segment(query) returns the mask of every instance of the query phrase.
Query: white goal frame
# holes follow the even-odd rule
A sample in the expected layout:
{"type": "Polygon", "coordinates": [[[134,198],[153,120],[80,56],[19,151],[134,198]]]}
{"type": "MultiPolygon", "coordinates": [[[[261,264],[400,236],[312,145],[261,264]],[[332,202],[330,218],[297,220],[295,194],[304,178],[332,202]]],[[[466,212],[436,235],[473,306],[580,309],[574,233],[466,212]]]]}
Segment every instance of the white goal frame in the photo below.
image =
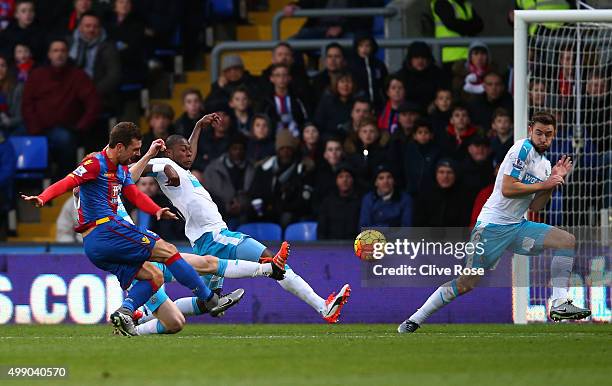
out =
{"type": "MultiPolygon", "coordinates": [[[[565,22],[612,22],[612,10],[547,10],[543,11],[531,10],[516,10],[514,14],[514,68],[513,72],[514,82],[514,135],[515,141],[527,137],[528,112],[528,92],[529,87],[527,82],[528,72],[528,23],[565,22]]],[[[513,304],[513,319],[515,324],[526,324],[528,320],[528,313],[546,313],[545,306],[536,306],[536,309],[530,309],[529,302],[529,287],[525,286],[529,279],[528,256],[514,255],[512,264],[513,280],[512,300],[513,304]],[[516,287],[513,283],[521,283],[516,287]]],[[[606,223],[608,217],[602,214],[602,220],[605,216],[606,223]]],[[[607,224],[602,227],[607,230],[607,224]]]]}

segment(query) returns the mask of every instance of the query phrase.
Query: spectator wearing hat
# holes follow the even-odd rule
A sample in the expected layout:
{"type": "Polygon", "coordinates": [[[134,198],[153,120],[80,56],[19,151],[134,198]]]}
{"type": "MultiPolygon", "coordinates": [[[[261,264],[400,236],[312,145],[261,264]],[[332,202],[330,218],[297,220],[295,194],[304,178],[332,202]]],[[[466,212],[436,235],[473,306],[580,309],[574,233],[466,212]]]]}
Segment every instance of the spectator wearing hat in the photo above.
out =
{"type": "Polygon", "coordinates": [[[412,226],[413,207],[412,202],[412,198],[406,193],[395,188],[395,180],[392,169],[384,164],[377,166],[374,176],[374,190],[366,194],[362,200],[359,222],[359,227],[407,227],[412,226]]]}
{"type": "Polygon", "coordinates": [[[230,116],[226,105],[222,105],[217,109],[212,105],[210,112],[216,112],[221,119],[220,124],[210,126],[203,130],[198,139],[197,154],[192,167],[192,173],[204,184],[203,173],[210,162],[219,157],[227,151],[232,134],[230,130],[231,124],[230,116]]]}
{"type": "Polygon", "coordinates": [[[478,135],[468,139],[467,156],[461,162],[460,167],[463,178],[463,186],[473,199],[480,190],[492,182],[493,174],[493,164],[491,158],[491,150],[488,138],[478,135]]]}
{"type": "Polygon", "coordinates": [[[255,172],[255,168],[251,162],[246,158],[246,137],[239,133],[236,133],[229,142],[228,151],[223,154],[209,163],[204,172],[204,186],[210,193],[213,199],[219,208],[223,217],[227,219],[230,228],[234,229],[239,225],[247,221],[247,213],[250,207],[250,201],[247,193],[252,185],[255,172]]]}
{"type": "Polygon", "coordinates": [[[269,118],[264,114],[255,114],[251,121],[250,132],[247,144],[247,159],[258,165],[262,161],[275,154],[275,148],[274,135],[271,134],[269,118]]]}
{"type": "Polygon", "coordinates": [[[335,42],[332,42],[325,47],[324,68],[316,75],[312,79],[312,86],[315,99],[317,102],[326,90],[330,89],[332,85],[332,79],[342,71],[346,70],[347,65],[345,55],[342,46],[335,42]]]}
{"type": "Polygon", "coordinates": [[[284,227],[293,222],[306,220],[312,218],[313,174],[307,163],[302,162],[299,155],[298,140],[287,130],[282,130],[277,134],[275,146],[276,154],[265,161],[256,169],[253,183],[249,192],[252,204],[250,213],[252,221],[269,221],[278,223],[284,227]]]}
{"type": "Polygon", "coordinates": [[[245,70],[243,62],[240,56],[236,55],[228,55],[223,57],[221,68],[222,74],[211,86],[211,90],[205,100],[205,106],[211,105],[228,104],[231,93],[236,87],[242,86],[246,88],[251,98],[256,99],[262,94],[259,91],[260,87],[260,83],[256,77],[252,76],[249,72],[245,70]]]}
{"type": "Polygon", "coordinates": [[[376,108],[382,107],[385,98],[383,93],[384,81],[388,74],[385,63],[376,57],[378,49],[378,45],[375,39],[369,34],[360,34],[355,37],[353,45],[353,52],[349,59],[349,70],[353,76],[355,84],[355,89],[371,101],[376,108]]]}
{"type": "Polygon", "coordinates": [[[488,46],[480,41],[475,41],[470,44],[468,51],[468,57],[464,62],[460,61],[455,62],[452,69],[453,75],[452,85],[457,95],[461,94],[465,99],[469,99],[477,95],[484,93],[484,76],[494,68],[491,62],[491,56],[488,46]]]}
{"type": "Polygon", "coordinates": [[[423,227],[463,227],[468,225],[470,220],[471,204],[467,195],[458,180],[458,174],[455,162],[449,158],[444,158],[439,160],[436,166],[435,177],[435,182],[432,188],[422,191],[418,196],[416,201],[414,217],[414,226],[423,227]]]}
{"type": "Polygon", "coordinates": [[[162,139],[165,141],[170,135],[174,133],[174,129],[172,123],[174,116],[174,112],[171,106],[165,103],[153,103],[147,115],[147,120],[149,125],[150,131],[142,137],[142,149],[148,149],[153,141],[157,139],[162,139]]]}
{"type": "Polygon", "coordinates": [[[436,97],[436,91],[442,88],[449,88],[448,79],[442,70],[436,66],[433,57],[430,47],[425,42],[414,42],[409,46],[407,55],[400,70],[394,74],[402,80],[404,86],[407,100],[417,103],[421,108],[424,111],[436,97]]]}
{"type": "Polygon", "coordinates": [[[456,104],[451,111],[451,116],[444,136],[440,141],[443,153],[448,156],[460,161],[466,156],[467,152],[468,139],[478,134],[478,129],[471,124],[470,114],[467,108],[461,104],[456,104]]]}
{"type": "Polygon", "coordinates": [[[266,114],[270,119],[274,131],[288,130],[296,137],[300,137],[300,129],[309,118],[309,114],[304,103],[296,94],[292,93],[291,85],[291,76],[289,71],[289,67],[285,64],[275,64],[270,67],[270,75],[269,80],[273,85],[273,89],[256,109],[258,112],[266,114]]]}
{"type": "Polygon", "coordinates": [[[434,140],[434,133],[429,123],[424,120],[420,120],[415,123],[415,128],[412,134],[412,141],[407,142],[403,147],[404,151],[400,154],[401,163],[404,175],[403,176],[405,191],[409,193],[412,197],[416,197],[423,191],[431,188],[433,184],[435,168],[436,163],[440,157],[441,150],[434,140]]]}
{"type": "Polygon", "coordinates": [[[342,124],[350,119],[351,111],[353,100],[357,93],[353,77],[350,72],[343,71],[333,77],[332,82],[332,87],[328,90],[324,92],[319,102],[315,113],[314,120],[325,134],[337,132],[342,124]]]}
{"type": "Polygon", "coordinates": [[[354,174],[352,169],[346,164],[340,164],[336,171],[334,180],[335,186],[332,192],[328,193],[325,197],[319,209],[318,216],[317,239],[331,239],[344,240],[353,239],[359,231],[359,226],[361,199],[354,189],[354,174]]]}
{"type": "Polygon", "coordinates": [[[389,132],[392,135],[398,127],[398,114],[399,116],[398,108],[405,100],[405,88],[400,78],[396,75],[392,75],[387,78],[385,86],[387,101],[378,118],[378,125],[381,130],[389,132]]]}
{"type": "Polygon", "coordinates": [[[502,76],[495,72],[489,72],[483,76],[484,93],[477,96],[471,101],[469,107],[473,120],[474,125],[478,126],[488,133],[491,129],[491,124],[494,112],[498,108],[505,108],[511,115],[513,111],[513,100],[511,95],[506,91],[502,76]]]}

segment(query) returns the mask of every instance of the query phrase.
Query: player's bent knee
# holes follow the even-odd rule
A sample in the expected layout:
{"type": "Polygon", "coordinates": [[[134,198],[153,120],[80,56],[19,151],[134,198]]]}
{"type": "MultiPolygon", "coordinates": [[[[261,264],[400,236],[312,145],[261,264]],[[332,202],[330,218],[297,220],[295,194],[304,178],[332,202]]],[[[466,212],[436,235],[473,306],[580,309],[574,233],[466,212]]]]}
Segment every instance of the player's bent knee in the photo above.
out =
{"type": "Polygon", "coordinates": [[[166,321],[165,320],[166,328],[166,332],[168,333],[172,333],[172,334],[180,332],[183,328],[185,324],[185,320],[183,315],[181,314],[179,315],[173,316],[173,317],[166,321]]]}
{"type": "Polygon", "coordinates": [[[156,243],[154,248],[152,254],[155,260],[163,262],[178,253],[176,246],[164,240],[160,239],[156,243]]]}

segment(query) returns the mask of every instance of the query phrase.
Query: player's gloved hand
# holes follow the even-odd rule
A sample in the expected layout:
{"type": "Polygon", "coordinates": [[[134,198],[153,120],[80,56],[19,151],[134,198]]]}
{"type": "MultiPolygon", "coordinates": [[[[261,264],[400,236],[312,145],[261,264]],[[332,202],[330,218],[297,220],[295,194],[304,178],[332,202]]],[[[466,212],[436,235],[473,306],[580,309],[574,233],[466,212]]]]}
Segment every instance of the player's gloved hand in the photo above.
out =
{"type": "Polygon", "coordinates": [[[174,169],[173,167],[169,165],[165,165],[164,170],[164,172],[167,178],[167,181],[166,186],[171,186],[176,187],[180,185],[180,178],[178,174],[174,169]]]}
{"type": "Polygon", "coordinates": [[[43,205],[43,201],[37,196],[27,196],[22,194],[21,197],[23,199],[26,201],[30,202],[36,207],[42,207],[43,205]]]}
{"type": "Polygon", "coordinates": [[[178,216],[175,214],[171,212],[169,208],[165,207],[160,209],[156,212],[156,217],[158,221],[162,219],[167,220],[178,220],[178,216]]]}

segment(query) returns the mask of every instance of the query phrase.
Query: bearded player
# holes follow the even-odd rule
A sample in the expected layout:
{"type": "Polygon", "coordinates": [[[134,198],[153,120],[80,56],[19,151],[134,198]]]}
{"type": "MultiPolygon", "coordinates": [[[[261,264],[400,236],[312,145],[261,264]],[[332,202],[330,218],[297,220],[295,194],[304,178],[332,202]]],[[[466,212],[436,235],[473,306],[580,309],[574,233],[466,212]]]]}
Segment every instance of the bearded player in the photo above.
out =
{"type": "MultiPolygon", "coordinates": [[[[570,233],[546,224],[527,221],[524,217],[527,210],[539,211],[545,207],[554,190],[562,186],[566,176],[572,171],[572,162],[569,156],[562,156],[553,168],[544,154],[550,147],[556,133],[556,121],[553,115],[547,112],[538,112],[533,115],[528,128],[528,138],[516,142],[508,152],[503,161],[496,179],[493,192],[482,209],[471,235],[471,243],[482,242],[483,253],[471,255],[466,259],[466,267],[490,269],[494,268],[504,251],[510,250],[517,254],[534,256],[540,254],[546,248],[554,250],[551,268],[552,284],[553,288],[549,315],[551,319],[557,321],[565,319],[579,320],[590,316],[591,310],[575,306],[568,297],[568,288],[575,252],[575,237],[570,233]]],[[[433,313],[459,296],[472,290],[477,284],[481,276],[477,275],[464,275],[442,285],[427,299],[424,305],[398,327],[398,333],[413,333],[433,313]]]]}
{"type": "MultiPolygon", "coordinates": [[[[130,288],[121,308],[111,314],[111,322],[124,335],[137,335],[132,318],[134,310],[143,305],[159,288],[162,284],[158,270],[150,261],[163,263],[177,281],[192,291],[203,303],[212,315],[217,315],[233,305],[240,299],[243,293],[231,294],[221,298],[207,287],[195,270],[181,257],[175,246],[163,240],[150,231],[142,231],[116,215],[119,192],[141,210],[159,219],[178,219],[168,208],[161,208],[147,196],[139,191],[134,184],[127,166],[131,160],[140,155],[141,141],[140,129],[133,123],[121,122],[111,129],[108,147],[91,157],[87,158],[71,173],[48,188],[38,196],[22,196],[23,199],[41,207],[54,198],[79,186],[79,225],[75,230],[83,234],[83,244],[85,252],[91,262],[99,268],[116,275],[123,289],[127,289],[135,277],[140,281],[130,288]]],[[[163,142],[158,144],[163,151],[163,142]]]]}
{"type": "MultiPolygon", "coordinates": [[[[151,160],[145,170],[145,174],[152,174],[157,180],[162,191],[186,219],[185,233],[197,255],[212,255],[224,260],[247,260],[255,262],[270,262],[274,255],[262,243],[242,233],[229,231],[210,195],[189,170],[195,158],[200,130],[210,125],[222,124],[218,114],[209,114],[198,121],[189,140],[179,135],[172,135],[166,141],[166,154],[169,158],[156,158],[151,160]]],[[[304,301],[317,311],[328,323],[336,323],[343,307],[350,295],[350,286],[346,283],[337,294],[333,293],[326,299],[321,298],[304,279],[295,273],[289,266],[285,266],[284,278],[278,281],[281,287],[304,301]]],[[[207,278],[212,289],[221,290],[222,278],[210,275],[207,278]]]]}

